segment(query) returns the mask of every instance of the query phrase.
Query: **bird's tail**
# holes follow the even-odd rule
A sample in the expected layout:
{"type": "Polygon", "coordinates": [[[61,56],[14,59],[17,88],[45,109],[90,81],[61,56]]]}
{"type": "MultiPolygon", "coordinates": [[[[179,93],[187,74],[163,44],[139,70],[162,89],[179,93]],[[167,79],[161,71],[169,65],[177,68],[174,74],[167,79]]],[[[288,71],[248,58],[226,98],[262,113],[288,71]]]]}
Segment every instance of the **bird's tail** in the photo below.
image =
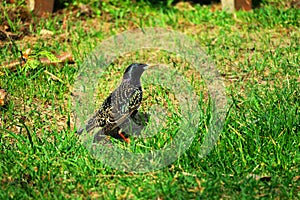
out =
{"type": "Polygon", "coordinates": [[[79,129],[77,132],[78,135],[81,135],[82,134],[84,130],[88,133],[91,132],[95,127],[96,129],[96,123],[95,125],[94,120],[89,120],[87,124],[86,124],[84,128],[79,129]]]}

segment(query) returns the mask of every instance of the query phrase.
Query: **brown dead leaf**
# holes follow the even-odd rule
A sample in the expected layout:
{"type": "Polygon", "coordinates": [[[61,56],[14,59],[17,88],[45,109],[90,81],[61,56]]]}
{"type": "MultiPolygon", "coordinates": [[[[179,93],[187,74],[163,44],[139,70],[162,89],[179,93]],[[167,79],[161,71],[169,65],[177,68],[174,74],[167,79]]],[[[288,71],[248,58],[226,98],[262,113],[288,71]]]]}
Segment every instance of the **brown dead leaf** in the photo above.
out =
{"type": "Polygon", "coordinates": [[[23,55],[23,59],[29,60],[28,59],[31,52],[31,48],[29,48],[24,51],[22,57],[23,55]]]}
{"type": "Polygon", "coordinates": [[[184,11],[185,10],[186,11],[195,10],[195,8],[188,2],[179,2],[173,7],[179,10],[184,11]]]}
{"type": "Polygon", "coordinates": [[[252,174],[252,173],[247,176],[248,179],[251,178],[255,179],[257,181],[270,181],[271,180],[271,176],[265,175],[260,175],[252,174]]]}
{"type": "Polygon", "coordinates": [[[300,175],[293,177],[293,181],[296,181],[300,180],[300,175]]]}
{"type": "Polygon", "coordinates": [[[7,93],[4,89],[0,89],[0,106],[4,106],[7,102],[6,103],[7,99],[7,93]]]}
{"type": "Polygon", "coordinates": [[[296,8],[300,9],[300,1],[298,0],[294,0],[291,2],[291,6],[292,8],[296,8]]]}
{"type": "Polygon", "coordinates": [[[52,36],[54,33],[51,31],[44,29],[43,28],[40,32],[40,35],[46,37],[52,36]]]}
{"type": "Polygon", "coordinates": [[[219,3],[212,2],[211,7],[211,11],[213,12],[222,10],[222,5],[223,4],[219,3]]]}

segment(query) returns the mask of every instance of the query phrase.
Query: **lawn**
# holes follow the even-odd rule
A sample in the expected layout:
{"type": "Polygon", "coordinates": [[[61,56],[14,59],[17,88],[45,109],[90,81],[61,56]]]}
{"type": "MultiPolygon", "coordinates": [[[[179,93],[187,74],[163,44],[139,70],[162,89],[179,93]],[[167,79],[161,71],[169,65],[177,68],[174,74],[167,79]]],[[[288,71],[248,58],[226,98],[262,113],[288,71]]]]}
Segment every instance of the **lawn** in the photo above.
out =
{"type": "MultiPolygon", "coordinates": [[[[238,11],[234,13],[227,13],[220,10],[218,4],[201,5],[196,3],[156,3],[145,1],[85,1],[60,1],[64,6],[47,18],[39,18],[26,11],[24,1],[19,1],[15,4],[1,3],[0,30],[0,85],[7,93],[7,101],[0,108],[0,199],[60,199],[69,198],[92,199],[300,199],[300,70],[299,66],[300,10],[297,1],[262,0],[259,7],[249,12],[238,11]],[[109,94],[119,83],[125,69],[131,62],[142,62],[161,63],[180,74],[188,83],[197,96],[197,110],[199,114],[193,140],[189,148],[174,161],[160,168],[140,173],[136,171],[123,171],[115,168],[95,157],[77,136],[73,102],[78,94],[74,92],[79,75],[87,66],[86,61],[90,55],[100,55],[110,49],[99,48],[102,42],[117,34],[122,34],[128,30],[141,29],[146,31],[148,27],[157,27],[182,33],[194,40],[210,58],[224,83],[228,105],[223,128],[218,137],[216,144],[206,156],[200,156],[201,147],[213,117],[211,108],[212,102],[208,92],[209,88],[200,72],[193,68],[193,63],[178,54],[160,49],[138,49],[118,56],[98,74],[95,92],[90,100],[91,104],[99,106],[109,94]],[[72,55],[71,62],[61,61],[54,56],[65,54],[72,55]],[[20,51],[27,60],[23,66],[11,64],[20,60],[20,51]],[[51,63],[39,62],[42,57],[49,59],[51,63]]],[[[161,85],[145,84],[143,101],[141,111],[149,112],[151,106],[159,106],[166,110],[163,129],[153,137],[138,139],[131,138],[132,143],[128,144],[111,138],[110,141],[120,148],[130,152],[145,152],[162,148],[179,135],[179,126],[182,115],[176,95],[178,91],[171,91],[161,85]]]]}

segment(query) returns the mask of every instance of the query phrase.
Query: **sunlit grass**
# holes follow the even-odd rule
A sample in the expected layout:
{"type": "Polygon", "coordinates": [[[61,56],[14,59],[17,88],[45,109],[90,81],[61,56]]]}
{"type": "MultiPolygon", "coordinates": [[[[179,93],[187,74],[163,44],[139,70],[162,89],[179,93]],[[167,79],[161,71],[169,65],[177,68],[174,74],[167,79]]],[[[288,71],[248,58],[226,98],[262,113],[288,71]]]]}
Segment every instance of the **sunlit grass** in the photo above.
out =
{"type": "MultiPolygon", "coordinates": [[[[0,107],[0,157],[1,199],[38,198],[91,198],[180,199],[198,198],[213,199],[251,199],[255,198],[278,199],[298,199],[300,194],[299,173],[300,154],[299,131],[299,98],[300,94],[299,79],[299,9],[291,7],[287,9],[287,5],[278,0],[272,6],[265,0],[261,8],[248,12],[225,13],[220,11],[212,12],[210,6],[202,7],[194,4],[194,10],[179,10],[171,6],[159,6],[145,2],[132,3],[130,0],[123,3],[104,1],[100,10],[97,2],[90,3],[94,12],[91,18],[80,15],[80,21],[75,14],[56,15],[53,19],[41,19],[36,26],[31,25],[30,34],[16,42],[16,47],[8,40],[0,42],[0,62],[18,59],[20,55],[17,49],[24,51],[30,47],[35,55],[43,51],[55,54],[66,51],[72,53],[76,64],[67,64],[52,66],[37,63],[35,67],[17,67],[14,71],[1,68],[0,87],[5,89],[9,94],[7,106],[0,107]],[[153,50],[130,52],[117,58],[108,68],[99,80],[95,101],[98,106],[120,82],[124,70],[131,62],[163,63],[176,70],[189,81],[199,97],[199,111],[201,117],[194,141],[189,149],[177,161],[158,171],[141,174],[120,172],[95,159],[81,143],[75,133],[74,120],[72,110],[72,85],[76,79],[78,71],[87,55],[103,40],[115,34],[129,29],[156,26],[170,28],[183,32],[196,40],[213,60],[224,81],[230,106],[223,131],[216,145],[210,154],[203,158],[198,157],[210,118],[208,106],[209,100],[205,83],[200,76],[184,58],[162,51],[153,50]],[[42,28],[53,32],[52,36],[40,35],[42,28]],[[67,23],[63,22],[66,15],[67,23]],[[60,79],[55,79],[51,74],[60,79]]],[[[151,138],[137,140],[130,144],[114,141],[123,148],[138,152],[161,148],[176,132],[180,118],[180,110],[172,92],[160,86],[143,85],[145,93],[141,110],[148,111],[150,106],[159,105],[167,109],[168,113],[165,127],[161,134],[151,138]]],[[[22,24],[19,20],[11,20],[12,31],[18,32],[22,24]]],[[[1,25],[7,18],[2,16],[0,20],[1,25]]],[[[4,9],[9,10],[9,4],[4,9]]]]}

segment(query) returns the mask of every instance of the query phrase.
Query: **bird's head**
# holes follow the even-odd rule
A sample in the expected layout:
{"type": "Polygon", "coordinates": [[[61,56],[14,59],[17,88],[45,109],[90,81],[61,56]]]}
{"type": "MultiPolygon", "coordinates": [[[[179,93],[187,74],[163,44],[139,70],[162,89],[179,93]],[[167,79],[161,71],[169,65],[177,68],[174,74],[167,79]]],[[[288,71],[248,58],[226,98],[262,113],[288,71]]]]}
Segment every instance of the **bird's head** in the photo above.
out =
{"type": "Polygon", "coordinates": [[[142,74],[148,67],[148,65],[146,64],[134,63],[130,65],[129,65],[125,71],[123,77],[124,81],[125,80],[139,81],[142,74]]]}

